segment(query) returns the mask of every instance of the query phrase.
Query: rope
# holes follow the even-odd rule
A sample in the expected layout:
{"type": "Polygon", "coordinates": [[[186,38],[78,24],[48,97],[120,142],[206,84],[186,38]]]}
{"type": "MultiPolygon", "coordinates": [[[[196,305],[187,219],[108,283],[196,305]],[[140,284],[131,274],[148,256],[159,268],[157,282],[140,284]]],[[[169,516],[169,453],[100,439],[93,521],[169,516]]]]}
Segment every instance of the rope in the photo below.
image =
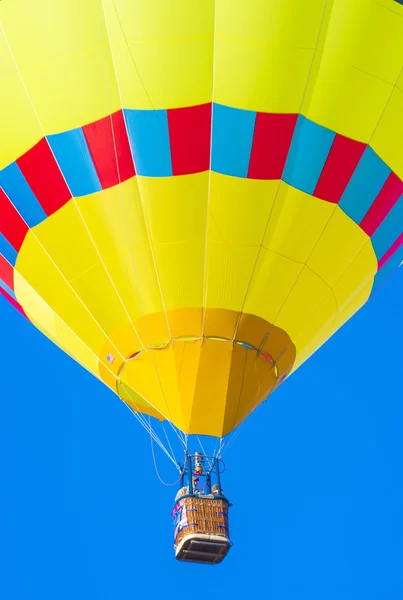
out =
{"type": "Polygon", "coordinates": [[[218,436],[215,441],[213,452],[213,457],[216,457],[217,447],[219,440],[223,439],[222,438],[218,438],[218,436]]]}
{"type": "Polygon", "coordinates": [[[143,417],[140,417],[140,414],[136,413],[128,404],[124,403],[127,408],[132,414],[140,424],[154,440],[160,448],[176,467],[177,464],[175,460],[170,454],[156,434],[152,428],[143,417]]]}
{"type": "Polygon", "coordinates": [[[171,443],[165,429],[164,424],[165,423],[161,422],[161,425],[164,432],[165,437],[167,441],[172,454],[174,457],[175,458],[176,458],[174,452],[172,448],[171,443]]]}
{"type": "MultiPolygon", "coordinates": [[[[138,405],[133,398],[131,394],[131,390],[126,387],[124,383],[121,382],[122,387],[126,392],[135,406],[138,412],[136,413],[130,406],[125,403],[128,408],[143,427],[146,431],[151,434],[156,442],[166,454],[175,465],[179,464],[178,463],[175,456],[173,452],[171,456],[156,433],[153,429],[150,422],[148,424],[146,419],[138,405]]],[[[150,415],[148,419],[150,420],[150,415]]]]}
{"type": "Polygon", "coordinates": [[[221,445],[218,453],[217,456],[218,459],[222,457],[224,451],[227,451],[234,441],[238,436],[241,428],[244,423],[244,420],[231,434],[231,435],[227,444],[226,445],[224,441],[222,445],[221,445]]]}
{"type": "MultiPolygon", "coordinates": [[[[151,427],[151,422],[149,426],[141,412],[137,414],[126,402],[122,401],[124,405],[132,414],[144,429],[152,436],[155,441],[172,462],[178,469],[178,464],[176,460],[173,451],[171,456],[161,441],[151,427]]],[[[78,336],[72,329],[60,316],[56,314],[53,308],[42,298],[40,299],[43,303],[66,327],[83,345],[87,350],[91,354],[97,359],[99,358],[86,343],[78,337],[78,336]]],[[[110,389],[108,385],[99,377],[90,370],[73,352],[69,351],[68,354],[78,363],[97,378],[106,388],[110,389]]],[[[123,383],[121,384],[126,390],[131,400],[138,410],[138,406],[131,396],[130,391],[126,389],[123,383]]],[[[117,380],[119,379],[107,365],[104,365],[108,372],[117,380]]],[[[37,293],[21,274],[20,276],[23,281],[37,294],[37,293]]],[[[50,333],[48,333],[49,337],[53,337],[56,341],[60,341],[57,336],[50,333]]]]}
{"type": "MultiPolygon", "coordinates": [[[[176,486],[182,477],[183,473],[182,471],[176,463],[176,466],[180,473],[178,479],[172,483],[168,483],[163,480],[159,472],[156,460],[153,443],[153,439],[150,435],[150,442],[152,454],[153,462],[156,474],[160,482],[164,485],[168,487],[176,486]]],[[[150,420],[150,415],[149,417],[149,422],[150,420]]]]}
{"type": "Polygon", "coordinates": [[[201,448],[203,454],[207,461],[209,469],[213,468],[212,467],[212,466],[208,458],[207,459],[207,454],[200,439],[198,435],[196,437],[199,444],[201,448]]]}

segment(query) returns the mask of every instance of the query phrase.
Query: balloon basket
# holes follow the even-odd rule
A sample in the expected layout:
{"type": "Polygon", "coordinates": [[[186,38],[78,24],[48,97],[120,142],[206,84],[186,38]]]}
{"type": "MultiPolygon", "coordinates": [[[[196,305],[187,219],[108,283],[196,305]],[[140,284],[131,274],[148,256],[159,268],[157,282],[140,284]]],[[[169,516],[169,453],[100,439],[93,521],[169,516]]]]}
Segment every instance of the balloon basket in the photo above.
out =
{"type": "Polygon", "coordinates": [[[205,564],[218,564],[225,558],[231,546],[228,518],[228,510],[231,505],[225,496],[221,484],[221,474],[225,469],[225,465],[219,458],[205,456],[197,452],[193,454],[188,454],[182,468],[181,487],[176,496],[172,516],[174,528],[174,545],[176,559],[185,562],[195,562],[205,564]]]}
{"type": "Polygon", "coordinates": [[[178,499],[173,511],[173,516],[177,523],[175,531],[175,542],[174,546],[176,559],[185,562],[194,562],[206,564],[218,564],[225,558],[231,546],[229,535],[228,514],[229,504],[226,499],[218,499],[211,495],[201,497],[187,496],[178,499]]]}

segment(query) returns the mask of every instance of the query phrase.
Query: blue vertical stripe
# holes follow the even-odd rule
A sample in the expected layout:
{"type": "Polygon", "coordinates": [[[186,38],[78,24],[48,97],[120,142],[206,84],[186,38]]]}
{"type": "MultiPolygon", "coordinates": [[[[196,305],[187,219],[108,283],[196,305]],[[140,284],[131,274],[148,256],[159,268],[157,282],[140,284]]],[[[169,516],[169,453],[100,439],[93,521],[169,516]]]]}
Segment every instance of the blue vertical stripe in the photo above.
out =
{"type": "Polygon", "coordinates": [[[255,112],[227,107],[219,104],[213,104],[213,112],[212,117],[213,121],[212,148],[212,157],[211,162],[213,171],[224,174],[245,178],[247,177],[253,140],[256,117],[255,112]]]}
{"type": "Polygon", "coordinates": [[[313,194],[332,145],[336,134],[332,131],[322,126],[316,124],[302,116],[299,116],[297,122],[288,156],[283,174],[283,180],[294,187],[303,191],[309,194],[313,194]]]}
{"type": "Polygon", "coordinates": [[[172,169],[167,111],[165,110],[131,110],[125,109],[124,113],[135,164],[136,171],[138,175],[154,177],[164,177],[172,175],[172,169]]]}
{"type": "Polygon", "coordinates": [[[371,238],[374,249],[378,260],[382,258],[401,234],[403,229],[403,196],[401,196],[399,200],[388,214],[371,238]]]}
{"type": "Polygon", "coordinates": [[[339,205],[346,214],[359,225],[378,195],[391,171],[389,167],[380,159],[370,147],[367,147],[364,152],[358,165],[339,203],[339,205]]]}
{"type": "Polygon", "coordinates": [[[0,254],[2,254],[11,265],[14,266],[16,262],[18,254],[11,244],[8,241],[0,231],[0,254]]]}
{"type": "Polygon", "coordinates": [[[24,177],[20,169],[16,163],[12,163],[0,172],[0,185],[12,203],[30,228],[31,228],[46,219],[46,215],[39,202],[32,191],[24,177]]]}
{"type": "Polygon", "coordinates": [[[77,128],[66,132],[47,136],[48,141],[71,192],[74,197],[82,196],[97,192],[102,189],[88,146],[83,132],[81,128],[77,128]]]}

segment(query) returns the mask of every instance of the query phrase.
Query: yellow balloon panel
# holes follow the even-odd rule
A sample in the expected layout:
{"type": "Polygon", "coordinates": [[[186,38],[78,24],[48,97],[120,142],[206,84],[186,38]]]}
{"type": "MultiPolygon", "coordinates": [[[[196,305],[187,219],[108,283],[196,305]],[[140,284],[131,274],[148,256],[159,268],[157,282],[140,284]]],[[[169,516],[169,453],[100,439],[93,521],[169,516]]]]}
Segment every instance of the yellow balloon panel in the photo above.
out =
{"type": "Polygon", "coordinates": [[[18,0],[10,2],[3,2],[1,8],[1,22],[19,68],[23,73],[47,66],[52,63],[61,63],[67,60],[73,55],[84,54],[105,42],[104,29],[102,14],[102,3],[98,0],[86,0],[85,5],[79,0],[69,0],[69,2],[56,2],[52,0],[37,0],[33,3],[29,0],[18,0]],[[31,40],[29,45],[25,43],[27,39],[31,40]]]}
{"type": "Polygon", "coordinates": [[[150,404],[146,400],[136,393],[130,388],[121,381],[119,380],[117,384],[117,391],[119,396],[124,402],[130,406],[135,413],[141,413],[155,418],[159,420],[165,420],[162,414],[157,410],[152,408],[150,404]]]}
{"type": "MultiPolygon", "coordinates": [[[[94,121],[114,112],[121,107],[101,2],[97,0],[62,2],[51,0],[39,0],[33,3],[27,0],[16,2],[2,2],[0,8],[0,17],[3,33],[15,63],[15,67],[29,101],[34,108],[42,130],[46,134],[58,133],[94,121]]],[[[5,86],[4,93],[11,96],[14,92],[11,87],[5,86]]]]}
{"type": "Polygon", "coordinates": [[[359,252],[349,264],[341,276],[333,286],[333,293],[338,305],[339,311],[342,312],[347,304],[349,304],[353,299],[364,287],[369,288],[377,271],[377,266],[372,245],[368,239],[366,243],[359,252]]]}
{"type": "Polygon", "coordinates": [[[260,249],[256,246],[242,246],[231,244],[208,242],[207,247],[206,264],[205,303],[208,308],[226,308],[237,311],[242,311],[243,307],[260,249]]]}
{"type": "MultiPolygon", "coordinates": [[[[307,260],[307,266],[324,280],[328,286],[333,287],[346,271],[351,263],[355,260],[369,240],[368,236],[350,219],[343,212],[339,207],[336,207],[321,234],[317,238],[316,244],[307,260]]],[[[375,274],[378,265],[373,250],[371,256],[365,255],[367,264],[369,269],[375,269],[371,274],[375,274]]],[[[355,283],[354,279],[351,282],[352,290],[355,283]]],[[[364,264],[363,269],[363,276],[365,272],[364,264]]]]}
{"type": "Polygon", "coordinates": [[[374,149],[400,178],[403,179],[403,144],[400,142],[403,138],[403,71],[396,85],[393,89],[372,137],[371,144],[374,149]]]}
{"type": "Polygon", "coordinates": [[[239,244],[245,246],[253,246],[260,245],[264,236],[265,228],[274,205],[277,201],[277,197],[280,181],[262,180],[232,177],[213,172],[210,174],[208,205],[208,240],[214,242],[221,242],[231,244],[239,244]]]}
{"type": "Polygon", "coordinates": [[[275,200],[272,212],[264,235],[263,246],[267,249],[300,263],[305,263],[311,255],[324,232],[336,209],[335,205],[323,201],[281,182],[275,200]]]}
{"type": "Polygon", "coordinates": [[[206,221],[209,177],[207,172],[190,175],[164,178],[138,177],[139,188],[146,218],[151,247],[155,262],[155,270],[161,290],[164,306],[166,310],[190,306],[201,306],[203,302],[206,221]]]}
{"type": "Polygon", "coordinates": [[[299,275],[295,280],[286,297],[273,322],[283,329],[285,324],[292,340],[295,339],[299,332],[303,324],[310,321],[315,314],[321,309],[323,301],[329,292],[329,288],[323,280],[306,266],[304,266],[299,275]]]}
{"type": "MultiPolygon", "coordinates": [[[[40,125],[36,117],[28,96],[16,69],[10,49],[2,29],[0,27],[0,129],[2,133],[3,139],[7,139],[7,143],[0,144],[0,170],[6,166],[38,142],[43,135],[40,125]]],[[[0,15],[2,6],[0,3],[0,15]]]]}
{"type": "Polygon", "coordinates": [[[159,312],[164,309],[154,264],[152,250],[149,243],[149,235],[137,184],[136,178],[132,178],[117,186],[86,196],[76,199],[76,204],[87,227],[86,243],[91,245],[91,251],[96,253],[103,261],[118,295],[131,319],[135,320],[142,316],[144,312],[159,312]]]}
{"type": "Polygon", "coordinates": [[[252,276],[248,293],[245,302],[243,310],[249,314],[257,314],[269,322],[273,322],[287,298],[296,280],[305,266],[284,256],[262,248],[258,256],[252,276]]]}
{"type": "Polygon", "coordinates": [[[106,22],[111,43],[112,56],[123,103],[126,108],[145,109],[162,109],[200,104],[211,101],[213,52],[214,6],[213,0],[202,2],[194,0],[173,0],[169,2],[162,2],[158,0],[138,0],[134,3],[123,0],[104,0],[106,22]]]}
{"type": "Polygon", "coordinates": [[[295,343],[299,345],[295,363],[294,362],[293,371],[297,369],[311,354],[329,338],[332,336],[335,330],[334,320],[338,309],[334,295],[330,289],[318,304],[315,311],[311,312],[300,324],[299,330],[295,338],[295,343]]]}
{"type": "Polygon", "coordinates": [[[246,9],[245,2],[238,0],[234,2],[224,0],[217,3],[216,16],[214,58],[214,101],[227,105],[249,110],[286,113],[294,113],[299,112],[311,66],[312,59],[325,4],[318,0],[307,4],[294,0],[288,3],[285,10],[284,3],[277,0],[251,2],[246,9]]]}
{"type": "Polygon", "coordinates": [[[217,36],[215,41],[214,62],[214,91],[213,100],[218,103],[248,110],[255,110],[265,112],[294,113],[299,112],[312,59],[313,49],[298,48],[276,44],[261,44],[236,39],[217,36]]]}
{"type": "Polygon", "coordinates": [[[195,174],[173,177],[137,177],[140,195],[147,221],[150,237],[153,243],[167,244],[182,242],[204,242],[206,230],[206,217],[209,192],[209,172],[204,172],[195,174]]]}
{"type": "Polygon", "coordinates": [[[316,43],[323,16],[326,3],[321,0],[312,0],[308,2],[302,2],[298,0],[290,0],[285,7],[283,0],[255,0],[246,5],[245,0],[220,0],[215,6],[216,20],[216,34],[220,36],[249,41],[256,43],[266,44],[275,43],[302,48],[314,48],[316,43]]]}
{"type": "Polygon", "coordinates": [[[363,287],[357,294],[353,294],[349,303],[344,306],[332,319],[330,314],[334,313],[334,300],[329,294],[326,298],[320,312],[317,313],[307,327],[304,327],[296,339],[296,342],[301,349],[298,353],[296,361],[293,368],[294,371],[298,368],[345,323],[366,303],[370,295],[372,288],[372,281],[363,286],[363,287]]]}
{"type": "Polygon", "coordinates": [[[376,128],[402,69],[403,41],[403,18],[397,18],[402,8],[392,2],[367,2],[360,0],[335,0],[328,4],[331,14],[321,29],[318,49],[315,55],[301,112],[307,117],[341,134],[363,142],[369,142],[376,128]]]}
{"type": "Polygon", "coordinates": [[[76,204],[86,226],[86,243],[91,245],[91,251],[96,253],[98,261],[102,261],[114,291],[112,303],[118,301],[126,316],[121,315],[120,324],[125,323],[128,315],[133,322],[147,312],[158,312],[163,310],[163,303],[157,274],[155,270],[153,253],[149,241],[149,233],[135,177],[117,186],[77,199],[76,204]]]}

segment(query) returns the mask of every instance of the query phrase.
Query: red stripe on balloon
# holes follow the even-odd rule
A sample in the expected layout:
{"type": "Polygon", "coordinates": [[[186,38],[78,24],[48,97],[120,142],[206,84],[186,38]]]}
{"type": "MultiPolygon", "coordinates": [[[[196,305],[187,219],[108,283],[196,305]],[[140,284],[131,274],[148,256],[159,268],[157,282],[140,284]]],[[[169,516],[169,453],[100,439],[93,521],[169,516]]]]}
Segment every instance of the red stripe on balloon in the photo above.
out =
{"type": "Polygon", "coordinates": [[[22,243],[29,228],[2,189],[0,187],[0,231],[17,252],[20,250],[22,243]]]}
{"type": "Polygon", "coordinates": [[[17,310],[25,317],[27,318],[27,316],[24,311],[20,304],[2,288],[0,286],[0,294],[17,310]]]}
{"type": "Polygon", "coordinates": [[[172,167],[173,175],[183,175],[206,171],[210,169],[211,120],[212,104],[210,103],[187,108],[169,109],[167,110],[172,167]]]}
{"type": "Polygon", "coordinates": [[[122,110],[95,122],[87,125],[82,128],[103,190],[133,177],[135,174],[135,170],[125,123],[122,110]]]}
{"type": "Polygon", "coordinates": [[[248,178],[270,180],[280,179],[282,175],[292,139],[297,119],[297,114],[281,114],[261,113],[257,112],[256,117],[255,126],[248,172],[248,178]]]}
{"type": "Polygon", "coordinates": [[[42,140],[16,161],[24,176],[36,197],[47,215],[49,216],[55,212],[70,200],[71,195],[57,162],[52,152],[46,139],[42,140]]]}
{"type": "Polygon", "coordinates": [[[371,237],[399,199],[403,193],[403,182],[396,174],[391,172],[384,185],[365,216],[359,226],[371,237]]]}
{"type": "Polygon", "coordinates": [[[403,244],[403,233],[400,234],[400,235],[386,253],[379,261],[378,266],[378,270],[380,270],[384,265],[399,249],[403,244]]]}
{"type": "Polygon", "coordinates": [[[14,269],[4,257],[0,254],[0,278],[10,289],[14,290],[14,269]]]}
{"type": "Polygon", "coordinates": [[[327,158],[313,195],[329,202],[335,203],[339,202],[359,162],[366,147],[364,143],[358,142],[338,134],[336,135],[327,158]]]}

